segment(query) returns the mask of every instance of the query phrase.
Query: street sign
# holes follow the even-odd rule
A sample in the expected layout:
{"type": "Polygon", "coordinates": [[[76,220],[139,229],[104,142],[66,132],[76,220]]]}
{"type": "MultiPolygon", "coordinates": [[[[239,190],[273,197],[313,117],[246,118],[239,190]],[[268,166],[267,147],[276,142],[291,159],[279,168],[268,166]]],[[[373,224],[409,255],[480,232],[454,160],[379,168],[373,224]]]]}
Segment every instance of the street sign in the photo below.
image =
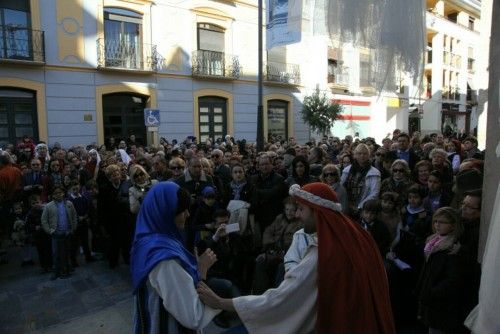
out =
{"type": "Polygon", "coordinates": [[[144,116],[145,126],[148,127],[158,127],[160,124],[160,110],[158,109],[145,108],[144,111],[144,116]]]}

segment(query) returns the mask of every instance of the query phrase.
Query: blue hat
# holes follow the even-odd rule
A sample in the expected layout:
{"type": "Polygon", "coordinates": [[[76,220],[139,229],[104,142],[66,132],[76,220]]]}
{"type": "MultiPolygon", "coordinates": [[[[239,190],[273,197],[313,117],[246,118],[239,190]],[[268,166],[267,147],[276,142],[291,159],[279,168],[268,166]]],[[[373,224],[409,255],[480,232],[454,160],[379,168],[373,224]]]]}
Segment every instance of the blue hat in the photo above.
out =
{"type": "Polygon", "coordinates": [[[205,197],[207,197],[209,195],[215,195],[216,192],[214,188],[210,186],[206,186],[202,191],[202,195],[205,197]]]}

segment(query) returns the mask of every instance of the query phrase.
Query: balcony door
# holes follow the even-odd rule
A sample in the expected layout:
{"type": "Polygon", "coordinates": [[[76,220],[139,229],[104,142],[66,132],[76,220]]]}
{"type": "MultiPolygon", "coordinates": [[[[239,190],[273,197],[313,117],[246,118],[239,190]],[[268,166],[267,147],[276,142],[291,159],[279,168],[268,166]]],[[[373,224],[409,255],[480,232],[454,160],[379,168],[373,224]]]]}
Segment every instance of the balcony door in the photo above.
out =
{"type": "Polygon", "coordinates": [[[208,97],[199,97],[199,126],[200,142],[205,142],[209,138],[213,140],[224,137],[227,133],[227,101],[225,98],[217,97],[208,97]]]}
{"type": "Polygon", "coordinates": [[[31,27],[29,0],[2,0],[0,3],[0,58],[20,60],[31,60],[32,58],[31,27]]]}
{"type": "Polygon", "coordinates": [[[103,113],[104,133],[106,141],[110,137],[126,139],[132,134],[136,135],[136,140],[141,143],[146,143],[146,128],[144,122],[144,108],[146,107],[147,97],[139,95],[124,93],[119,93],[115,94],[110,94],[102,96],[103,102],[103,113]]]}
{"type": "Polygon", "coordinates": [[[142,15],[128,10],[116,8],[104,8],[104,29],[105,39],[104,44],[106,64],[107,67],[115,67],[135,69],[140,69],[142,64],[142,43],[141,39],[142,23],[142,15]]]}
{"type": "Polygon", "coordinates": [[[38,142],[38,129],[36,105],[35,93],[31,91],[12,89],[4,89],[0,88],[0,146],[7,143],[15,143],[22,139],[25,134],[38,142]]]}
{"type": "Polygon", "coordinates": [[[201,73],[206,75],[217,76],[224,76],[225,72],[225,60],[224,51],[225,47],[224,34],[224,29],[215,25],[206,23],[198,23],[198,61],[201,68],[201,73]]]}

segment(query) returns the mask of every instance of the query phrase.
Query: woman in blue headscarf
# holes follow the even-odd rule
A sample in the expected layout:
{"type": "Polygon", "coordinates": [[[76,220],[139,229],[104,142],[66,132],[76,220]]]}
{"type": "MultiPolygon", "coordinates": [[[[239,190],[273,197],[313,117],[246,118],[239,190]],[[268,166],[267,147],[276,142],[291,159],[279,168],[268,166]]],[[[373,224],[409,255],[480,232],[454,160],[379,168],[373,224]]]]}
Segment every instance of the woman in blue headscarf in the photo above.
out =
{"type": "Polygon", "coordinates": [[[198,260],[185,248],[180,231],[184,228],[185,221],[189,215],[188,210],[190,202],[190,195],[176,184],[171,182],[162,182],[151,189],[146,196],[140,210],[137,220],[134,243],[131,254],[131,266],[133,285],[136,303],[136,309],[134,323],[135,333],[187,333],[199,330],[206,326],[219,311],[213,309],[203,304],[198,297],[196,290],[196,285],[200,279],[205,279],[208,269],[216,260],[214,253],[208,249],[198,260]]]}

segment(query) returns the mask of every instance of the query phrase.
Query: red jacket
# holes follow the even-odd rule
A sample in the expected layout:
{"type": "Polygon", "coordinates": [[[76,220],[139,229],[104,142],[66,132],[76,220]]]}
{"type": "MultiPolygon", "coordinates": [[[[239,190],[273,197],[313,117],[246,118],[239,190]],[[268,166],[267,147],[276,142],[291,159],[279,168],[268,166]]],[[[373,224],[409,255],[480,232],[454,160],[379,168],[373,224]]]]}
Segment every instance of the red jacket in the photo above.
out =
{"type": "Polygon", "coordinates": [[[12,165],[6,165],[0,169],[0,202],[8,201],[13,199],[17,193],[21,190],[22,186],[22,175],[21,170],[17,168],[12,165]]]}

